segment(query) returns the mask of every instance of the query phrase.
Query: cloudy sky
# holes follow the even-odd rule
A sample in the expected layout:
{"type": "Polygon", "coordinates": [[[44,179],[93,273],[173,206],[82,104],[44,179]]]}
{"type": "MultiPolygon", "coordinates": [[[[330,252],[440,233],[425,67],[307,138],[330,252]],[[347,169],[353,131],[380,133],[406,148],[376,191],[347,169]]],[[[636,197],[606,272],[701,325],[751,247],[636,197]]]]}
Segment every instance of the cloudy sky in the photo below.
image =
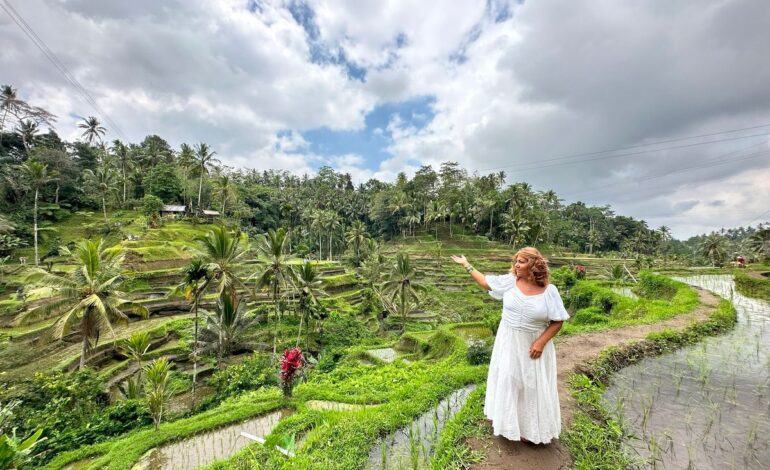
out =
{"type": "Polygon", "coordinates": [[[391,181],[400,170],[412,174],[420,165],[455,160],[470,172],[506,171],[508,183],[527,180],[538,190],[554,189],[564,200],[611,206],[618,213],[646,219],[652,228],[668,224],[678,238],[716,229],[770,220],[770,3],[765,0],[654,0],[630,3],[613,0],[462,1],[305,0],[301,1],[145,0],[0,0],[0,6],[10,3],[98,103],[106,117],[96,112],[4,11],[0,8],[0,82],[16,86],[24,99],[58,114],[57,132],[72,140],[79,136],[76,124],[83,116],[98,115],[108,128],[108,137],[137,141],[154,132],[173,144],[208,142],[226,165],[311,173],[324,164],[352,174],[357,183],[373,177],[391,181]]]}

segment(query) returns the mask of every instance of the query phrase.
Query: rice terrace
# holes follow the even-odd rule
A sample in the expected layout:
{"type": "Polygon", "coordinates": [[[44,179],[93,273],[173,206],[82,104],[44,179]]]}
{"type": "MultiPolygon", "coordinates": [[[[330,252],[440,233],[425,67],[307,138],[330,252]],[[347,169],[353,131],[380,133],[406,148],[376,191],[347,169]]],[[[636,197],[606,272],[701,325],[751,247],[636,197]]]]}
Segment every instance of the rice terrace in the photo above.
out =
{"type": "Polygon", "coordinates": [[[770,101],[766,51],[770,6],[758,1],[708,1],[698,8],[655,1],[633,7],[592,2],[442,2],[441,6],[397,1],[362,5],[326,1],[182,2],[0,1],[0,451],[0,470],[387,469],[770,469],[770,101]],[[536,311],[542,301],[547,315],[539,330],[520,345],[529,325],[515,315],[536,311]],[[512,411],[492,412],[501,391],[512,411]],[[517,366],[511,383],[496,369],[517,366]],[[521,345],[515,360],[505,355],[521,345]]]}

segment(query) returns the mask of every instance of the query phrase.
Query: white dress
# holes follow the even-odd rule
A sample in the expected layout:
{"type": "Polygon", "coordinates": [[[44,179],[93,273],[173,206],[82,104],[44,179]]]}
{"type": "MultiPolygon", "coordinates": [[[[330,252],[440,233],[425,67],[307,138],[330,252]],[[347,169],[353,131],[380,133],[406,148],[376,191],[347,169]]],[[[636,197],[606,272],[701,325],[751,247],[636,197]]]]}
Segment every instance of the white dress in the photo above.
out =
{"type": "Polygon", "coordinates": [[[485,415],[493,422],[493,433],[511,440],[521,440],[522,437],[534,443],[548,443],[559,436],[561,429],[560,408],[557,387],[557,373],[555,352],[552,340],[547,343],[540,358],[532,360],[529,356],[530,346],[542,333],[551,321],[563,321],[569,318],[557,288],[550,283],[543,293],[527,296],[516,287],[516,279],[513,274],[485,276],[492,297],[503,300],[503,313],[495,340],[489,368],[484,409],[485,415]]]}

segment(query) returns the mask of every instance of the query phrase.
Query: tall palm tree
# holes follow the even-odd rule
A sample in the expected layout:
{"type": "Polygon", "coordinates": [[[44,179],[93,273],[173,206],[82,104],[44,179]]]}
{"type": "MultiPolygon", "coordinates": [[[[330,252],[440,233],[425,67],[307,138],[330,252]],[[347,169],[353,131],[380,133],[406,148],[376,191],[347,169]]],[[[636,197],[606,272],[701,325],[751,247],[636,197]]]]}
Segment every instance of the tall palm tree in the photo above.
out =
{"type": "Polygon", "coordinates": [[[356,259],[356,264],[360,264],[360,247],[369,237],[369,233],[367,232],[365,224],[360,220],[354,220],[351,224],[346,233],[346,243],[353,245],[356,259]]]}
{"type": "Polygon", "coordinates": [[[318,261],[321,261],[322,255],[322,235],[324,230],[324,226],[326,219],[325,212],[321,210],[314,210],[311,215],[311,229],[316,231],[318,234],[318,261]]]}
{"type": "Polygon", "coordinates": [[[301,336],[303,322],[307,323],[306,344],[306,350],[309,342],[309,334],[310,330],[309,323],[309,313],[311,306],[318,305],[318,297],[327,295],[322,288],[322,282],[314,266],[311,262],[305,262],[297,268],[292,268],[290,271],[292,281],[299,294],[298,304],[300,315],[300,322],[296,344],[298,347],[301,336]]]}
{"type": "Polygon", "coordinates": [[[101,197],[105,224],[108,223],[106,208],[106,200],[108,195],[115,190],[115,188],[117,181],[117,176],[114,170],[106,166],[103,165],[96,168],[96,170],[86,169],[83,174],[85,183],[93,188],[97,194],[101,197]]]}
{"type": "Polygon", "coordinates": [[[424,287],[415,281],[416,271],[410,260],[409,255],[404,253],[399,253],[392,270],[387,280],[384,284],[382,290],[388,300],[395,306],[397,313],[401,316],[402,324],[405,330],[408,315],[420,302],[418,292],[424,290],[424,287]]]}
{"type": "Polygon", "coordinates": [[[106,132],[106,128],[102,126],[99,120],[95,116],[90,116],[84,119],[78,126],[79,128],[84,129],[84,131],[81,136],[85,138],[89,145],[93,145],[94,140],[97,140],[100,144],[102,141],[102,136],[104,136],[106,132]]]}
{"type": "Polygon", "coordinates": [[[210,167],[214,164],[220,162],[213,157],[217,154],[205,143],[200,143],[195,146],[195,158],[198,165],[199,175],[200,173],[199,180],[198,207],[199,210],[201,206],[202,184],[204,174],[208,173],[210,167]]]}
{"type": "Polygon", "coordinates": [[[193,259],[182,271],[184,276],[182,282],[175,288],[175,292],[182,292],[187,301],[192,301],[192,309],[194,313],[194,339],[192,356],[193,356],[192,402],[194,407],[196,398],[197,368],[199,353],[198,349],[199,343],[199,309],[201,297],[211,280],[211,274],[207,268],[207,265],[200,259],[193,259]]]}
{"type": "Polygon", "coordinates": [[[23,145],[28,152],[34,143],[34,139],[38,131],[39,131],[38,124],[31,120],[25,119],[20,122],[16,129],[16,133],[20,135],[22,139],[23,145]]]}
{"type": "Polygon", "coordinates": [[[194,150],[186,143],[182,143],[180,147],[180,151],[178,156],[177,163],[182,172],[183,192],[183,200],[187,205],[187,197],[188,175],[189,171],[196,165],[194,150]]]}
{"type": "Polygon", "coordinates": [[[266,260],[266,264],[250,277],[257,278],[256,285],[258,289],[268,287],[274,303],[275,325],[273,343],[273,354],[276,354],[277,337],[281,316],[279,305],[279,297],[282,289],[286,287],[291,280],[290,268],[288,262],[287,246],[289,241],[285,229],[279,227],[278,231],[271,229],[257,241],[257,256],[266,260]]]}
{"type": "Polygon", "coordinates": [[[226,215],[225,214],[226,205],[227,201],[235,201],[238,196],[238,189],[229,174],[219,174],[213,181],[214,189],[213,193],[214,197],[221,199],[222,203],[222,216],[226,215]]]}
{"type": "Polygon", "coordinates": [[[672,239],[671,230],[668,226],[663,225],[658,228],[658,232],[660,235],[661,251],[663,252],[664,262],[664,268],[667,263],[667,257],[668,253],[669,243],[672,239]]]}
{"type": "Polygon", "coordinates": [[[70,258],[70,263],[76,266],[72,272],[62,275],[54,274],[37,268],[28,276],[27,281],[51,292],[50,301],[21,313],[17,318],[17,324],[26,324],[55,316],[59,319],[52,325],[52,336],[59,340],[77,325],[82,339],[82,350],[80,360],[80,369],[84,367],[89,353],[103,333],[108,333],[114,338],[113,321],[126,322],[128,318],[123,310],[131,310],[146,316],[147,312],[146,308],[127,299],[126,294],[117,289],[124,280],[120,273],[121,264],[124,258],[119,247],[106,247],[102,240],[81,240],[71,251],[65,247],[60,248],[60,253],[70,258]]]}
{"type": "Polygon", "coordinates": [[[325,211],[326,215],[324,225],[329,234],[329,255],[328,260],[331,261],[333,260],[332,253],[332,245],[334,237],[334,233],[341,228],[341,222],[339,216],[335,212],[331,211],[325,211]]]}
{"type": "Polygon", "coordinates": [[[35,160],[27,160],[22,167],[23,174],[26,181],[30,188],[34,190],[33,227],[35,261],[35,265],[39,267],[38,231],[38,202],[40,189],[49,183],[57,179],[58,173],[55,171],[48,172],[48,166],[35,160]]]}
{"type": "Polygon", "coordinates": [[[128,147],[116,138],[113,142],[112,151],[120,168],[122,184],[122,202],[125,207],[127,199],[127,187],[128,177],[127,172],[133,168],[133,159],[128,147]]]}
{"type": "Polygon", "coordinates": [[[199,236],[194,238],[201,246],[204,254],[205,268],[210,274],[211,280],[218,283],[218,293],[220,297],[227,295],[234,296],[238,287],[247,289],[238,276],[237,271],[241,264],[243,258],[248,252],[241,247],[242,237],[240,230],[232,233],[222,225],[215,225],[203,236],[199,236]]]}
{"type": "Polygon", "coordinates": [[[19,98],[16,89],[9,85],[3,85],[0,89],[0,110],[2,110],[2,118],[0,118],[0,144],[2,141],[2,137],[5,127],[5,123],[9,114],[14,115],[18,115],[27,105],[24,101],[19,98]]]}

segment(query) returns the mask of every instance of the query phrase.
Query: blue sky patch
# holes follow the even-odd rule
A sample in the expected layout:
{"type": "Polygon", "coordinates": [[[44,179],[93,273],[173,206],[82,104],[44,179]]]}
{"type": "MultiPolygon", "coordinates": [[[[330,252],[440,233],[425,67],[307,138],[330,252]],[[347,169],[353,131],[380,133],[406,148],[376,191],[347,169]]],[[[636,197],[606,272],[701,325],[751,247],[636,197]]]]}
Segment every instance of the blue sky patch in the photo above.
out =
{"type": "Polygon", "coordinates": [[[373,170],[378,168],[381,161],[391,157],[386,149],[392,142],[392,137],[387,129],[388,124],[398,115],[403,125],[421,129],[430,123],[435,115],[433,107],[435,103],[435,98],[431,96],[425,96],[406,101],[394,103],[386,103],[376,106],[365,118],[365,128],[355,131],[338,131],[323,127],[310,130],[300,133],[309,145],[308,151],[319,155],[332,157],[353,154],[360,155],[363,159],[362,167],[373,170]]]}

